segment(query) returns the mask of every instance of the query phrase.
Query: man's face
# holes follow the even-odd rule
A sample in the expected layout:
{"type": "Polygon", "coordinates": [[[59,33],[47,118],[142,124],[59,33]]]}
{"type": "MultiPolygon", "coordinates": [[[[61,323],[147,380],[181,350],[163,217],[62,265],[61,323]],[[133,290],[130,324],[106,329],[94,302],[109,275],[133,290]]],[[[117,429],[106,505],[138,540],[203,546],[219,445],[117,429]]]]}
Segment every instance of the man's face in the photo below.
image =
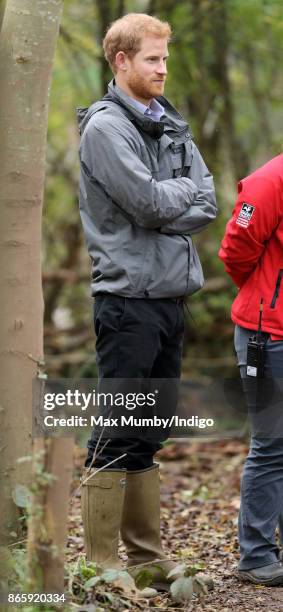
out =
{"type": "Polygon", "coordinates": [[[123,74],[124,80],[128,90],[128,94],[146,104],[148,104],[153,97],[163,95],[167,72],[166,65],[168,54],[167,38],[158,38],[154,36],[149,36],[142,39],[141,48],[133,58],[125,57],[125,70],[123,74]]]}

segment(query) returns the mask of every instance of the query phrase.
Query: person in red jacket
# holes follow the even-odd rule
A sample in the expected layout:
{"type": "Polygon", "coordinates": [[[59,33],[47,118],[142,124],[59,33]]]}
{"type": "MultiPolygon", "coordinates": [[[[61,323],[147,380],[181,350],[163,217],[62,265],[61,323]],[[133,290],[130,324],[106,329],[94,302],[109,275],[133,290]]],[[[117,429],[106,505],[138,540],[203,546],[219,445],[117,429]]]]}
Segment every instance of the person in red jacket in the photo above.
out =
{"type": "Polygon", "coordinates": [[[275,538],[275,531],[278,524],[283,535],[283,446],[283,429],[279,420],[275,421],[278,416],[278,405],[282,414],[283,380],[283,154],[277,156],[239,182],[237,199],[232,216],[228,223],[219,253],[227,271],[239,290],[232,306],[232,319],[235,324],[235,348],[244,385],[255,372],[247,363],[247,344],[258,329],[261,310],[261,340],[263,344],[264,362],[262,373],[263,378],[275,381],[277,391],[277,412],[272,408],[271,393],[258,394],[247,393],[248,406],[253,426],[260,413],[265,415],[265,429],[260,434],[255,430],[251,438],[250,451],[245,463],[241,486],[241,506],[239,516],[239,537],[241,556],[237,574],[242,580],[269,585],[283,585],[283,567],[275,538]]]}

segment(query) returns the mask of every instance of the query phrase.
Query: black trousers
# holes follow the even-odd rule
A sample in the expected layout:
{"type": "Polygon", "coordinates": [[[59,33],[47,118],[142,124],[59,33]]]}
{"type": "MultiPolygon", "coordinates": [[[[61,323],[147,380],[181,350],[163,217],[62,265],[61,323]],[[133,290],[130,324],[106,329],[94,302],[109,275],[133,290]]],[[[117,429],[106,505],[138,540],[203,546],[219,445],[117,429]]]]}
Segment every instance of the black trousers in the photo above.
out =
{"type": "MultiPolygon", "coordinates": [[[[184,325],[183,298],[148,299],[127,298],[109,294],[100,294],[95,298],[94,307],[94,325],[97,338],[96,347],[96,353],[99,381],[106,379],[180,379],[184,325]]],[[[104,466],[124,453],[128,454],[123,460],[119,460],[112,465],[114,469],[142,470],[152,466],[154,453],[162,447],[161,443],[170,433],[160,435],[158,430],[155,438],[142,435],[126,438],[119,437],[110,439],[101,453],[97,456],[94,466],[98,468],[104,466]]],[[[98,437],[95,427],[88,443],[88,454],[85,465],[89,466],[92,460],[98,437]]],[[[98,452],[103,445],[106,439],[101,440],[98,452]]],[[[175,413],[175,406],[171,406],[171,412],[175,413]]]]}

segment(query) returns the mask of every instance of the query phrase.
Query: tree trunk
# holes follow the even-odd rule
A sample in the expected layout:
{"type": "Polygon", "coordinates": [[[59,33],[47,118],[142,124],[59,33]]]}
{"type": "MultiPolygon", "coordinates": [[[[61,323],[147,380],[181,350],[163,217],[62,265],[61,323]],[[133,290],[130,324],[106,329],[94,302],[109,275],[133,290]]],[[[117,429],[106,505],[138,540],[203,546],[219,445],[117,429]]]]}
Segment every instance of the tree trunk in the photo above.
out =
{"type": "Polygon", "coordinates": [[[64,593],[64,563],[67,532],[68,505],[73,463],[73,438],[55,438],[47,440],[43,438],[36,440],[34,452],[34,472],[32,508],[29,519],[28,540],[28,547],[29,591],[34,592],[49,592],[64,593]]]}
{"type": "Polygon", "coordinates": [[[105,58],[102,46],[102,42],[107,30],[111,23],[113,21],[122,17],[124,13],[125,6],[123,0],[119,0],[115,7],[112,2],[104,0],[95,0],[95,6],[97,17],[101,49],[100,62],[100,73],[101,91],[103,96],[108,90],[108,84],[112,77],[111,71],[105,58]]]}
{"type": "Polygon", "coordinates": [[[17,483],[28,484],[27,463],[16,464],[17,458],[31,454],[32,446],[31,434],[32,414],[32,379],[40,373],[43,363],[43,304],[41,278],[41,225],[45,164],[45,156],[50,80],[63,0],[7,0],[0,41],[0,90],[1,94],[0,127],[1,226],[0,235],[0,273],[2,308],[0,327],[0,446],[1,458],[0,481],[4,518],[1,522],[0,530],[3,530],[5,521],[9,531],[17,531],[15,506],[10,495],[17,483]],[[7,492],[4,504],[3,490],[7,492]]]}
{"type": "Polygon", "coordinates": [[[257,82],[257,71],[256,58],[252,47],[249,41],[247,41],[244,46],[244,57],[246,65],[249,85],[254,104],[258,114],[258,124],[261,130],[261,138],[267,150],[272,150],[273,137],[271,125],[269,120],[268,107],[268,99],[265,93],[262,93],[257,82]]]}
{"type": "Polygon", "coordinates": [[[233,100],[233,93],[230,81],[228,67],[229,44],[228,20],[229,16],[225,0],[218,0],[217,4],[212,3],[210,9],[211,20],[214,30],[214,43],[215,71],[213,75],[218,85],[218,91],[222,99],[223,108],[221,114],[223,129],[235,178],[237,181],[247,175],[249,170],[249,162],[247,154],[243,147],[241,142],[236,133],[235,114],[233,100]]]}
{"type": "Polygon", "coordinates": [[[106,33],[106,31],[111,22],[112,18],[112,14],[111,7],[108,2],[105,2],[105,0],[96,0],[97,17],[99,30],[99,35],[101,47],[100,64],[100,72],[101,92],[104,96],[108,89],[108,83],[111,77],[110,69],[109,68],[108,63],[105,58],[102,46],[102,41],[106,33]]]}
{"type": "Polygon", "coordinates": [[[192,37],[191,43],[197,62],[197,79],[191,74],[191,78],[194,83],[191,93],[186,99],[187,107],[195,121],[197,142],[199,148],[201,152],[205,152],[205,159],[209,168],[214,174],[218,173],[220,150],[220,143],[218,125],[219,119],[215,104],[215,99],[214,82],[211,78],[211,74],[213,74],[215,61],[212,53],[209,62],[205,52],[206,40],[211,36],[210,27],[207,17],[207,5],[201,0],[193,0],[190,2],[192,37]],[[206,82],[205,93],[203,86],[206,82]]]}

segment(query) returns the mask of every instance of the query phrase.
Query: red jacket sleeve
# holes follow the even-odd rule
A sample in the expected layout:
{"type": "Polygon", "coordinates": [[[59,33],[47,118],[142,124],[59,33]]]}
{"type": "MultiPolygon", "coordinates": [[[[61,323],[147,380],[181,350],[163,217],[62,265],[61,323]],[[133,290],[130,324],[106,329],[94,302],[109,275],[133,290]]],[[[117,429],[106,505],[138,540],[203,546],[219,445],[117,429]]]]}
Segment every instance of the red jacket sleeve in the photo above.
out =
{"type": "Polygon", "coordinates": [[[264,251],[267,242],[280,220],[280,201],[272,180],[264,177],[251,175],[238,184],[238,196],[231,219],[227,224],[225,233],[218,256],[224,263],[227,272],[238,287],[242,286],[257,265],[264,251]]]}

